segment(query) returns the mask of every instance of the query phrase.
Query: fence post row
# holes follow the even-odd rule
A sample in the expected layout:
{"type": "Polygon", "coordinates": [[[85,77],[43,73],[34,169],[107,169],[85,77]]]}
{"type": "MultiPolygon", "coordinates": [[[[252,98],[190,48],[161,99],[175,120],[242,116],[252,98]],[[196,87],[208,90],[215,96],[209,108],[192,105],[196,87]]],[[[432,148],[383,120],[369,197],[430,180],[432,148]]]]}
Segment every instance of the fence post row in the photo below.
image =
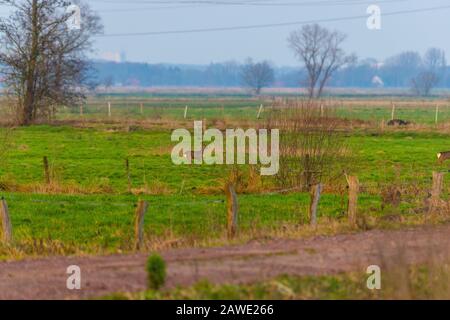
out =
{"type": "Polygon", "coordinates": [[[228,183],[225,188],[225,191],[227,199],[227,223],[228,237],[233,238],[237,235],[238,229],[238,209],[239,211],[237,195],[233,183],[228,183]]]}
{"type": "Polygon", "coordinates": [[[3,197],[0,201],[0,225],[1,223],[0,230],[1,236],[0,240],[4,243],[7,244],[11,243],[12,239],[12,227],[10,218],[9,213],[9,211],[6,200],[3,197]]]}

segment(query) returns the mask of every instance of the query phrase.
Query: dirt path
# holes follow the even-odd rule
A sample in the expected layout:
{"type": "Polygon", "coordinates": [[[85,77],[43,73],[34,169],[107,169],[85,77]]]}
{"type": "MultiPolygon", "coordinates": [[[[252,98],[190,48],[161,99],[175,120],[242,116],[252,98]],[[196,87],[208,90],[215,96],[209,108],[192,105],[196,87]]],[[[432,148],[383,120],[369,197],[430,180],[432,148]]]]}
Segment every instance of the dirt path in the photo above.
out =
{"type": "MultiPolygon", "coordinates": [[[[191,249],[173,250],[162,253],[168,264],[168,287],[179,285],[189,285],[206,278],[215,283],[237,283],[257,281],[275,277],[282,274],[305,275],[331,274],[349,271],[364,271],[369,265],[376,264],[380,265],[400,259],[407,263],[418,263],[426,261],[431,258],[438,259],[450,259],[450,225],[445,226],[396,231],[372,231],[363,233],[330,237],[318,237],[306,240],[272,240],[264,243],[252,242],[242,246],[202,249],[191,249]]],[[[114,292],[133,292],[145,290],[145,276],[144,267],[147,254],[121,255],[101,257],[57,257],[48,259],[0,263],[0,299],[76,299],[102,296],[114,292]],[[66,287],[66,270],[69,265],[79,265],[82,273],[82,289],[78,291],[69,291],[66,287]]]]}

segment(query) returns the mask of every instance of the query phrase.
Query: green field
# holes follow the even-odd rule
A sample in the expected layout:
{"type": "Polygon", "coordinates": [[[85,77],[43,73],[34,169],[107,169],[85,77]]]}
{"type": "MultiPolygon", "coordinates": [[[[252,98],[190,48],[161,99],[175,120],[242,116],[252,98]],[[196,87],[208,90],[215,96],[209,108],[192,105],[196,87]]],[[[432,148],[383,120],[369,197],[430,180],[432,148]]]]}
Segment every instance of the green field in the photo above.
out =
{"type": "MultiPolygon", "coordinates": [[[[115,95],[105,95],[90,99],[84,104],[81,112],[80,107],[60,107],[54,119],[61,121],[121,121],[132,120],[149,121],[162,119],[169,120],[183,120],[186,105],[188,107],[187,120],[200,119],[216,120],[220,119],[255,120],[260,106],[264,105],[266,112],[276,103],[276,99],[283,99],[283,97],[274,98],[270,97],[255,98],[238,95],[234,96],[226,95],[222,96],[212,95],[164,95],[160,96],[146,95],[134,95],[119,94],[115,95]],[[108,116],[108,103],[111,103],[111,117],[108,116]]],[[[439,98],[423,100],[416,99],[409,97],[382,97],[356,97],[339,98],[329,97],[322,102],[325,108],[332,110],[340,117],[377,123],[391,120],[392,114],[392,102],[395,106],[394,118],[406,120],[419,125],[427,125],[436,124],[436,106],[438,106],[438,124],[444,124],[450,121],[450,100],[439,98]]],[[[5,106],[0,105],[0,116],[7,116],[8,112],[5,106]]],[[[296,96],[288,97],[292,100],[296,96]]]]}
{"type": "MultiPolygon", "coordinates": [[[[273,100],[225,99],[221,100],[195,99],[161,100],[118,100],[106,99],[101,102],[97,100],[87,104],[83,110],[83,116],[80,116],[79,108],[64,109],[56,118],[64,120],[77,120],[84,119],[88,120],[99,119],[108,119],[108,101],[111,101],[112,119],[123,119],[152,120],[161,118],[179,120],[183,119],[186,106],[188,106],[188,119],[229,119],[254,120],[262,103],[268,111],[273,104],[273,100]],[[141,102],[143,107],[141,113],[141,102]]],[[[389,121],[392,116],[392,108],[389,101],[384,101],[365,103],[361,101],[352,101],[341,103],[333,100],[324,103],[325,107],[334,111],[338,116],[349,119],[372,122],[389,121]]],[[[450,121],[450,102],[444,101],[433,101],[421,102],[420,101],[397,102],[394,114],[395,118],[407,120],[415,124],[436,124],[436,103],[439,103],[438,118],[438,123],[444,123],[450,121]]]]}
{"type": "MultiPolygon", "coordinates": [[[[184,182],[184,190],[188,192],[194,188],[215,187],[227,174],[228,170],[227,166],[173,166],[170,155],[171,149],[176,143],[170,142],[171,131],[157,131],[140,129],[134,132],[104,128],[83,129],[64,126],[33,126],[33,127],[14,129],[12,136],[13,145],[2,163],[0,175],[20,184],[43,181],[42,158],[47,155],[53,171],[54,179],[65,184],[79,185],[88,189],[91,186],[100,186],[117,194],[126,192],[128,182],[126,177],[125,158],[130,160],[132,187],[142,188],[147,184],[166,185],[169,194],[179,192],[184,182]]],[[[398,166],[403,179],[428,179],[433,170],[446,169],[436,164],[436,153],[450,148],[449,135],[433,132],[423,132],[399,131],[385,133],[357,131],[345,136],[353,157],[352,172],[359,176],[363,182],[385,182],[392,178],[398,166]]]]}
{"type": "MultiPolygon", "coordinates": [[[[134,212],[138,199],[148,200],[150,207],[145,224],[147,247],[195,245],[211,244],[226,239],[226,204],[222,188],[232,168],[227,166],[174,166],[169,155],[174,144],[170,140],[171,131],[167,129],[135,125],[135,130],[127,130],[125,119],[123,125],[113,122],[44,125],[17,128],[12,131],[8,153],[1,159],[0,174],[0,195],[6,199],[10,210],[16,247],[12,248],[0,247],[0,258],[38,254],[120,252],[132,250],[134,212]],[[43,156],[49,157],[51,180],[50,186],[44,181],[43,156]],[[125,160],[129,158],[131,187],[129,191],[125,160]]],[[[359,204],[360,211],[371,220],[395,214],[407,219],[417,217],[416,211],[430,186],[432,171],[448,171],[448,166],[436,164],[436,153],[450,149],[450,134],[430,126],[422,130],[400,129],[380,131],[378,127],[355,128],[345,134],[349,155],[345,168],[348,173],[358,176],[363,186],[359,204]],[[405,190],[400,208],[382,207],[381,190],[394,184],[405,190]]],[[[283,229],[307,225],[310,194],[296,192],[277,194],[277,183],[272,177],[258,181],[256,190],[245,190],[239,195],[240,213],[240,227],[243,238],[259,237],[266,233],[278,234],[283,229]]],[[[319,205],[319,221],[325,229],[333,221],[345,221],[346,193],[337,190],[346,184],[342,174],[326,192],[319,205]]],[[[232,100],[228,101],[213,101],[214,107],[207,100],[197,107],[192,119],[198,116],[208,118],[219,117],[220,103],[227,104],[223,110],[237,118],[256,113],[261,101],[232,100]]],[[[178,118],[184,111],[184,100],[171,105],[157,108],[178,118]]],[[[355,111],[363,113],[370,119],[377,110],[366,111],[362,108],[355,111]]],[[[240,168],[246,178],[249,168],[245,166],[240,168]]],[[[63,111],[58,117],[63,119],[69,115],[63,111]]],[[[131,110],[123,107],[123,116],[131,110]]],[[[445,184],[445,197],[450,188],[445,184]]],[[[421,109],[416,115],[430,111],[421,109]]]]}

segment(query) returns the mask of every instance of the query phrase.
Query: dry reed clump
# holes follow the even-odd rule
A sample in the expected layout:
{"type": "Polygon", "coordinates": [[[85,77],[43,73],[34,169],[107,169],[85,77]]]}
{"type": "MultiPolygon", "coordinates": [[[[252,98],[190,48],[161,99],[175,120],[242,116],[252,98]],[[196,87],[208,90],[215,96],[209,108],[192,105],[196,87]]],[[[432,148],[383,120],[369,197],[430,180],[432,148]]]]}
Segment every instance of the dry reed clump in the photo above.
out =
{"type": "Polygon", "coordinates": [[[109,179],[106,178],[98,179],[84,186],[72,181],[66,181],[63,183],[56,179],[52,180],[48,183],[41,182],[37,182],[21,184],[16,181],[12,176],[8,175],[0,176],[0,191],[10,192],[25,193],[52,194],[69,194],[73,195],[80,194],[110,194],[116,192],[111,185],[109,179]]]}
{"type": "Polygon", "coordinates": [[[92,252],[101,253],[105,250],[99,247],[84,249],[80,246],[73,243],[63,243],[62,241],[50,239],[40,239],[26,238],[19,241],[16,241],[12,244],[8,245],[0,244],[0,260],[18,260],[33,257],[58,256],[67,256],[74,255],[81,256],[92,252]]]}
{"type": "Polygon", "coordinates": [[[106,181],[103,183],[93,184],[86,186],[82,186],[75,182],[70,182],[62,183],[55,181],[57,182],[50,182],[49,184],[41,183],[34,183],[23,186],[19,192],[29,193],[50,194],[69,194],[73,195],[80,194],[109,194],[114,193],[114,189],[106,181]]]}
{"type": "Polygon", "coordinates": [[[256,166],[250,166],[245,171],[237,166],[233,166],[229,173],[229,175],[223,185],[229,184],[230,183],[234,185],[237,193],[246,194],[255,193],[259,193],[263,191],[263,186],[262,179],[256,166]]]}
{"type": "Polygon", "coordinates": [[[11,175],[7,174],[7,175],[0,176],[0,191],[13,192],[17,192],[19,191],[21,187],[15,180],[11,175]]]}
{"type": "MultiPolygon", "coordinates": [[[[74,181],[66,181],[62,182],[58,179],[55,179],[53,174],[50,183],[40,182],[36,182],[20,184],[10,175],[0,176],[0,191],[10,192],[46,194],[56,195],[60,194],[79,195],[110,194],[117,194],[118,192],[111,184],[110,180],[107,178],[98,178],[91,181],[86,185],[82,185],[74,181]]],[[[130,191],[135,195],[165,195],[174,194],[175,192],[168,184],[159,181],[155,181],[150,184],[144,181],[144,186],[138,188],[134,188],[130,191]]]]}
{"type": "MultiPolygon", "coordinates": [[[[401,243],[390,241],[389,236],[383,244],[379,244],[378,251],[378,256],[382,273],[382,289],[380,293],[381,298],[394,300],[443,299],[450,299],[450,248],[439,250],[429,250],[425,262],[419,263],[406,258],[407,251],[403,247],[401,243]],[[387,246],[393,246],[395,250],[385,250],[387,246]],[[388,255],[385,252],[395,252],[388,255]]],[[[428,241],[431,243],[438,241],[431,236],[428,241]]]]}
{"type": "Polygon", "coordinates": [[[168,184],[160,181],[155,181],[150,184],[146,183],[143,187],[137,188],[133,188],[131,189],[131,193],[135,195],[167,195],[174,194],[175,192],[168,184]]]}

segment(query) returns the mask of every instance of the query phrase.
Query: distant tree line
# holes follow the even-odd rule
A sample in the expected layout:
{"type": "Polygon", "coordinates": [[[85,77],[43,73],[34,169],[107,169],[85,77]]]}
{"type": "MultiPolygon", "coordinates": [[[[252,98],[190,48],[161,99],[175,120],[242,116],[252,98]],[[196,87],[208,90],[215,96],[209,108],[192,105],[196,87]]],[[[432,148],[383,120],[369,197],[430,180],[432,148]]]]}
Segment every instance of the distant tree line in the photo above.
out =
{"type": "Polygon", "coordinates": [[[322,96],[326,87],[358,87],[362,88],[379,87],[411,88],[413,93],[419,96],[429,96],[435,87],[450,87],[450,71],[447,65],[444,51],[437,48],[430,48],[423,56],[413,51],[406,51],[387,59],[382,63],[374,59],[359,60],[356,54],[347,54],[342,46],[348,36],[339,31],[326,28],[316,24],[309,24],[291,32],[287,40],[289,47],[302,66],[298,68],[276,68],[267,61],[255,62],[249,57],[244,64],[234,62],[216,63],[205,66],[173,65],[159,65],[124,63],[97,62],[96,66],[103,86],[108,88],[112,82],[116,85],[149,86],[200,86],[229,87],[244,86],[255,94],[260,94],[263,88],[272,86],[281,87],[304,87],[310,99],[316,99],[322,96]]]}
{"type": "MultiPolygon", "coordinates": [[[[95,76],[99,85],[111,84],[117,86],[188,86],[211,87],[235,87],[246,86],[243,76],[243,70],[249,67],[247,63],[240,64],[234,61],[219,63],[212,63],[208,65],[177,65],[133,63],[129,62],[123,63],[98,61],[94,62],[95,76]]],[[[404,52],[387,59],[383,64],[374,59],[356,60],[335,72],[328,82],[328,86],[335,87],[354,87],[367,88],[384,86],[390,88],[414,88],[414,82],[418,83],[418,87],[423,87],[424,78],[431,78],[434,87],[450,88],[450,67],[440,64],[440,67],[430,67],[429,58],[422,57],[416,52],[404,52]]],[[[307,75],[307,69],[300,67],[278,67],[271,65],[273,76],[269,86],[276,87],[305,87],[304,80],[307,75]]]]}

